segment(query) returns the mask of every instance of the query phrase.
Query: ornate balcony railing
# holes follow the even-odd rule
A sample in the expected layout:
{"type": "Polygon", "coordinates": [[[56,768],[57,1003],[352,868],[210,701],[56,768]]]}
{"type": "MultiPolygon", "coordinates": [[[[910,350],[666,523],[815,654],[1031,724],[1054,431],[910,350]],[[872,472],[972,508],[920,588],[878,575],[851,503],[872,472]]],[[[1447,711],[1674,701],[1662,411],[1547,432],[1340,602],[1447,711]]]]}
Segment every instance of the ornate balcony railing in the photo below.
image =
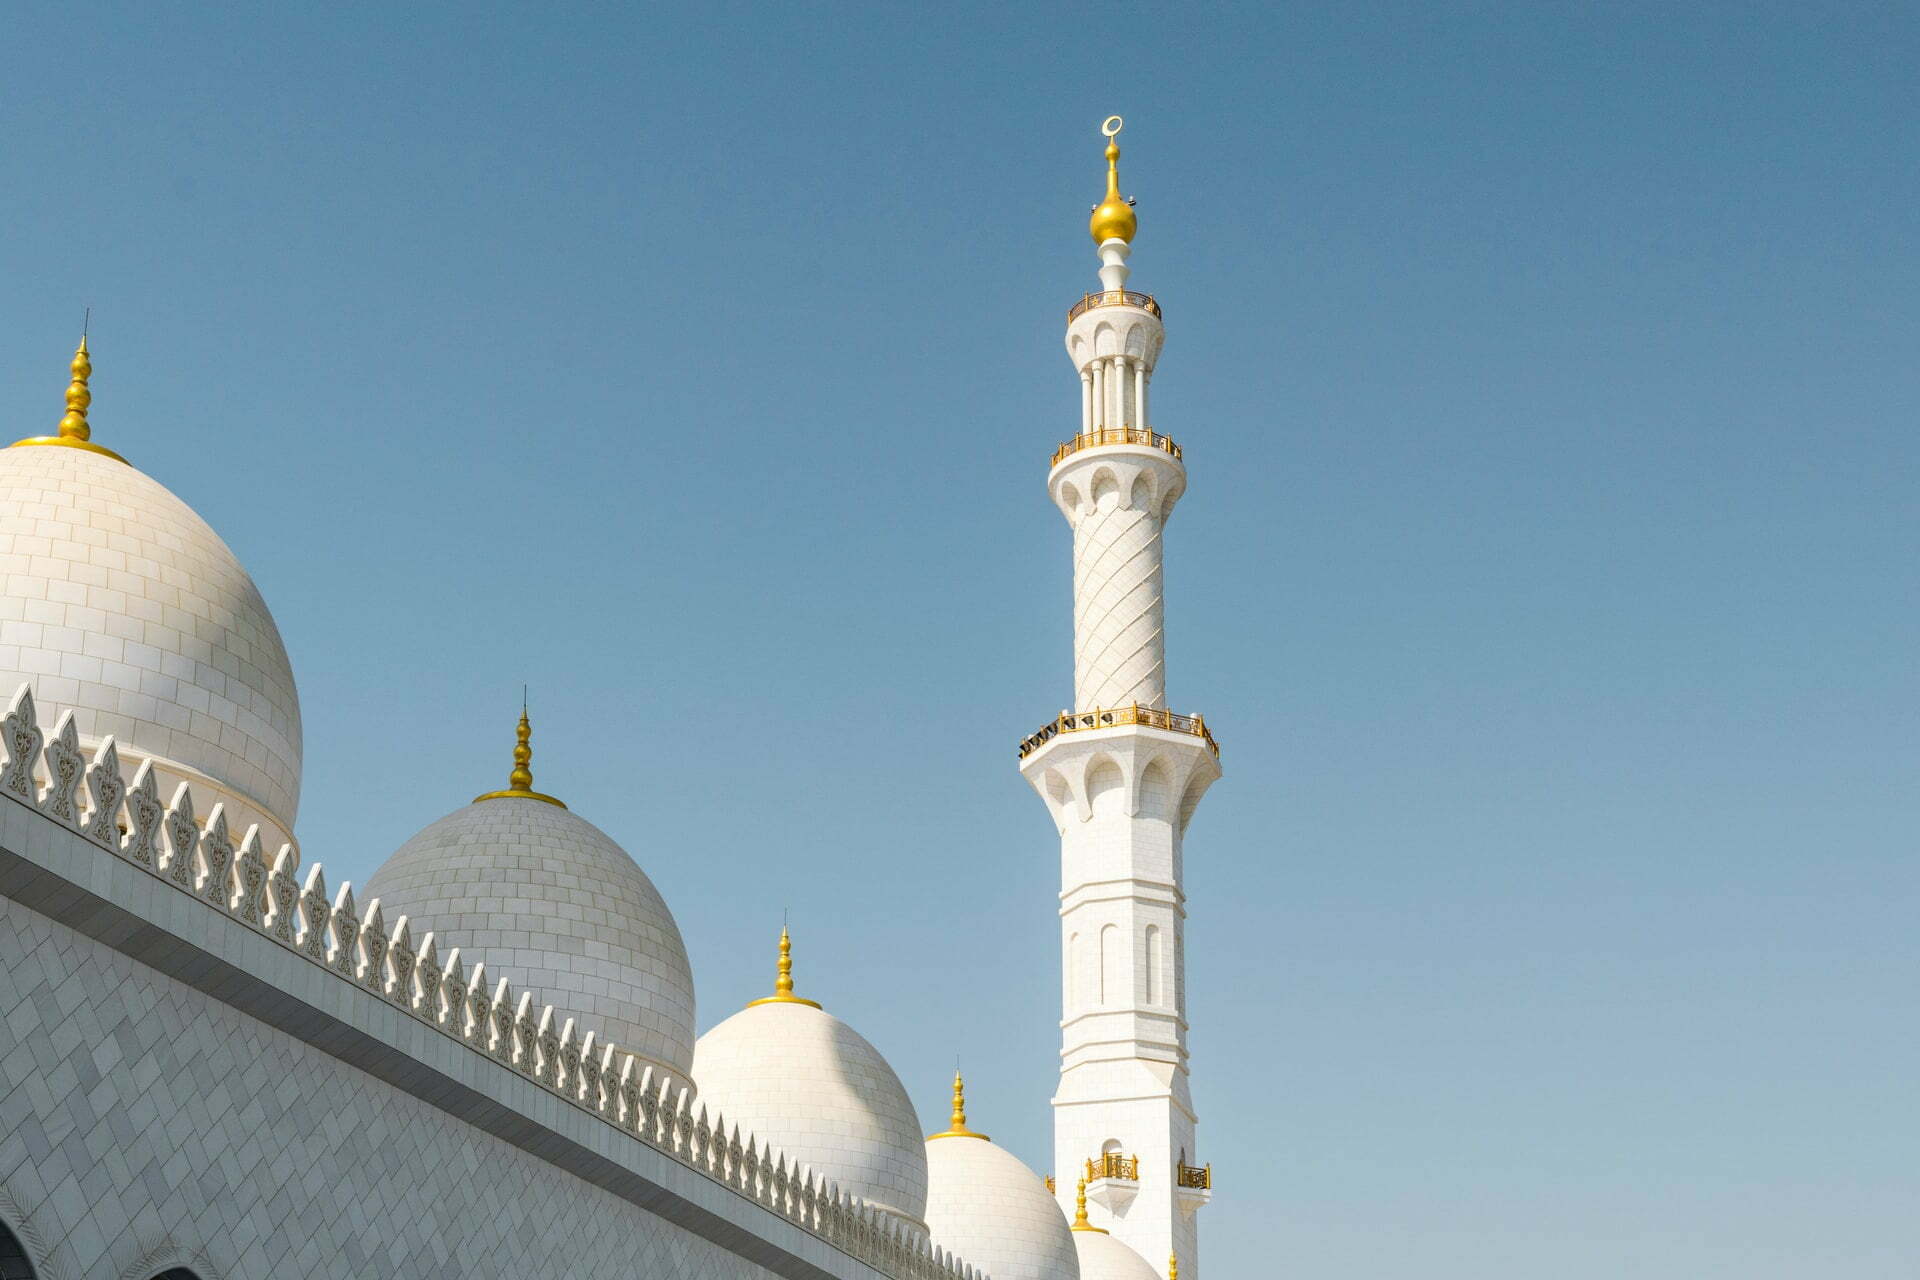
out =
{"type": "Polygon", "coordinates": [[[1051,1194],[1056,1193],[1056,1181],[1054,1175],[1049,1175],[1044,1179],[1047,1190],[1051,1194]]]}
{"type": "Polygon", "coordinates": [[[1182,1163],[1177,1166],[1177,1186],[1181,1188],[1211,1190],[1211,1164],[1200,1167],[1190,1166],[1182,1163]]]}
{"type": "Polygon", "coordinates": [[[1091,432],[1080,434],[1059,445],[1053,453],[1050,465],[1056,465],[1063,459],[1083,449],[1111,445],[1139,445],[1151,447],[1167,453],[1177,460],[1182,458],[1182,450],[1174,441],[1147,428],[1121,427],[1097,429],[1091,432]]]}
{"type": "Polygon", "coordinates": [[[1145,310],[1157,318],[1162,318],[1162,308],[1150,294],[1127,290],[1111,290],[1086,294],[1081,301],[1070,308],[1067,319],[1069,324],[1089,310],[1096,307],[1125,305],[1145,310]]]}
{"type": "Polygon", "coordinates": [[[1086,1160],[1086,1178],[1090,1182],[1100,1179],[1119,1179],[1139,1181],[1139,1159],[1137,1155],[1128,1157],[1115,1153],[1106,1153],[1097,1158],[1086,1160]]]}
{"type": "Polygon", "coordinates": [[[1096,709],[1092,711],[1063,713],[1021,742],[1018,755],[1023,759],[1059,734],[1137,724],[1201,736],[1218,759],[1220,748],[1208,729],[1201,715],[1180,715],[1163,709],[1135,704],[1127,707],[1096,709]]]}

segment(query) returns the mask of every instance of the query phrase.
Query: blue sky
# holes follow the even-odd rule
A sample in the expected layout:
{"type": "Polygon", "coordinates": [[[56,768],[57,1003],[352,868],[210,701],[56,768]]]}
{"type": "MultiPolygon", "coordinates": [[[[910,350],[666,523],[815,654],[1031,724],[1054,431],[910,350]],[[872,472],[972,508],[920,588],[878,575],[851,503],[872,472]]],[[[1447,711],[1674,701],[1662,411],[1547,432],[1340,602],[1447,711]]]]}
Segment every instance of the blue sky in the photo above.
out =
{"type": "Polygon", "coordinates": [[[931,1124],[959,1053],[979,1127],[1044,1170],[1057,1039],[1056,842],[1013,749],[1070,694],[1069,532],[1044,495],[1046,455],[1077,424],[1078,383],[1060,345],[1063,309],[1095,280],[1084,214],[1101,189],[1097,121],[1126,113],[1124,176],[1142,217],[1133,279],[1167,307],[1156,421],[1186,447],[1191,488],[1168,532],[1169,692],[1218,731],[1227,767],[1188,835],[1193,1090],[1219,1188],[1202,1221],[1210,1275],[1322,1278],[1909,1277],[1914,1264],[1920,777],[1920,171],[1920,17],[1911,5],[1095,7],[602,6],[15,6],[1,58],[0,406],[22,436],[53,428],[82,307],[93,307],[95,434],[199,508],[252,568],[287,638],[306,712],[305,852],[360,882],[415,829],[504,780],[521,682],[533,686],[537,781],[622,842],[662,887],[691,945],[704,1028],[768,987],[781,909],[793,912],[799,984],[886,1051],[931,1124]]]}

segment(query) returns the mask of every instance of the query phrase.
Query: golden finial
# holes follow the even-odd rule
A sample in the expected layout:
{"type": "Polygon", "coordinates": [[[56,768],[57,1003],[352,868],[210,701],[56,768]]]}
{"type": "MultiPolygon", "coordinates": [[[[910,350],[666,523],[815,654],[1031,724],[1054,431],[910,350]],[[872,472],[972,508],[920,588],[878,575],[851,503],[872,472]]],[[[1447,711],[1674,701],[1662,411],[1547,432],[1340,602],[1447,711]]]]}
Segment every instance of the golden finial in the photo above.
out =
{"type": "Polygon", "coordinates": [[[59,422],[57,435],[26,438],[16,442],[16,446],[63,446],[81,449],[125,462],[117,453],[91,442],[87,413],[92,399],[88,384],[92,369],[85,331],[70,363],[71,380],[66,392],[66,412],[59,422]]]}
{"type": "Polygon", "coordinates": [[[531,726],[523,694],[523,708],[516,732],[516,745],[513,752],[514,766],[509,776],[509,785],[507,789],[489,792],[476,797],[475,802],[502,798],[535,799],[564,808],[565,804],[555,797],[531,790],[533,780],[530,768],[532,750],[530,744],[531,726]]]}
{"type": "Polygon", "coordinates": [[[59,433],[62,438],[86,441],[90,439],[90,428],[86,415],[91,399],[88,382],[92,369],[84,333],[70,365],[72,380],[66,392],[67,412],[59,422],[59,433]]]}
{"type": "Polygon", "coordinates": [[[818,1002],[802,998],[793,994],[791,943],[788,929],[783,925],[779,946],[779,956],[775,991],[774,995],[753,1000],[748,1003],[749,1008],[765,1004],[786,1003],[803,1005],[817,1009],[821,1007],[818,1002]]]}
{"type": "Polygon", "coordinates": [[[964,1083],[961,1073],[956,1069],[953,1087],[952,1109],[949,1130],[929,1135],[929,1140],[953,1137],[967,1137],[990,1141],[986,1135],[970,1130],[966,1123],[964,1091],[964,1083]]]}
{"type": "Polygon", "coordinates": [[[1169,1265],[1168,1280],[1178,1280],[1178,1266],[1177,1253],[1170,1254],[1169,1265]]]}
{"type": "Polygon", "coordinates": [[[1097,245],[1115,238],[1130,243],[1137,231],[1137,220],[1132,201],[1121,195],[1116,166],[1121,152],[1116,139],[1124,124],[1120,115],[1112,115],[1102,123],[1101,132],[1109,140],[1105,153],[1108,165],[1106,194],[1101,203],[1093,208],[1089,224],[1092,237],[1097,245]]]}
{"type": "Polygon", "coordinates": [[[1076,1197],[1076,1214],[1070,1228],[1075,1231],[1086,1231],[1107,1234],[1106,1230],[1094,1226],[1088,1221],[1086,1209],[1087,1202],[1086,1191],[1087,1179],[1081,1178],[1078,1183],[1076,1197]]]}

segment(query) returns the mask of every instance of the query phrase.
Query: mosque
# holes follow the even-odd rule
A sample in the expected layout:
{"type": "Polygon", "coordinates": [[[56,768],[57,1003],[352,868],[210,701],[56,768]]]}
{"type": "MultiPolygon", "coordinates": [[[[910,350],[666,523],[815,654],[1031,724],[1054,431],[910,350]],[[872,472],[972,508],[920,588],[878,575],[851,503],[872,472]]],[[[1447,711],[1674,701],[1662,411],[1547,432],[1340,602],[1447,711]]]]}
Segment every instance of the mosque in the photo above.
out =
{"type": "Polygon", "coordinates": [[[1051,1169],[1034,1172],[973,1124],[956,1074],[950,1116],[929,1127],[875,1044],[805,995],[783,930],[771,991],[697,1035],[693,974],[670,906],[627,852],[532,778],[532,726],[522,712],[507,782],[420,829],[358,891],[303,858],[295,827],[302,787],[302,720],[293,671],[266,601],[218,534],[162,485],[92,436],[89,350],[81,340],[57,431],[0,451],[0,688],[14,690],[0,734],[0,1280],[265,1280],[269,1277],[671,1277],[675,1280],[1192,1280],[1199,1275],[1198,1212],[1212,1197],[1189,1088],[1184,991],[1183,832],[1220,766],[1205,720],[1169,709],[1163,638],[1162,531],[1187,483],[1181,448],[1152,428],[1148,393],[1165,334],[1160,304],[1126,285],[1137,214],[1119,186],[1118,116],[1105,122],[1106,190],[1090,217],[1101,283],[1067,311],[1065,343],[1081,384],[1079,429],[1051,454],[1046,490],[1073,533],[1074,705],[1019,742],[1018,763],[1061,839],[1062,1050],[1051,1169]]]}

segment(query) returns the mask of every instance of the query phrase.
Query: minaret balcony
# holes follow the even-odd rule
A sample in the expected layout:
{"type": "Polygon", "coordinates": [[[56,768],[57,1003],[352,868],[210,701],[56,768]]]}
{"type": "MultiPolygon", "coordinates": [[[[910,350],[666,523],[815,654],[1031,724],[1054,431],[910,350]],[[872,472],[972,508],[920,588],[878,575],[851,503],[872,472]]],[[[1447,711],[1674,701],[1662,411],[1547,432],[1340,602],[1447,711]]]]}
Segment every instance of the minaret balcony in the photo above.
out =
{"type": "Polygon", "coordinates": [[[1053,453],[1050,464],[1055,467],[1064,459],[1084,449],[1104,446],[1123,445],[1144,446],[1160,450],[1176,460],[1182,459],[1182,451],[1179,445],[1166,436],[1158,434],[1147,428],[1123,427],[1103,428],[1080,434],[1060,444],[1053,453]]]}
{"type": "Polygon", "coordinates": [[[1120,289],[1088,293],[1068,311],[1067,321],[1069,325],[1077,318],[1093,308],[1111,306],[1128,306],[1143,310],[1157,318],[1163,318],[1161,307],[1151,295],[1142,292],[1120,289]]]}
{"type": "Polygon", "coordinates": [[[1189,1215],[1211,1201],[1211,1165],[1199,1167],[1189,1166],[1183,1162],[1176,1165],[1176,1202],[1183,1215],[1189,1215]]]}
{"type": "Polygon", "coordinates": [[[1086,1189],[1088,1198],[1116,1215],[1123,1215],[1139,1193],[1139,1159],[1138,1155],[1127,1157],[1114,1151],[1086,1161],[1086,1189]]]}
{"type": "Polygon", "coordinates": [[[1064,712],[1021,742],[1018,755],[1023,759],[1056,737],[1063,734],[1133,725],[1140,725],[1197,736],[1204,740],[1217,760],[1221,750],[1201,715],[1181,715],[1162,708],[1134,704],[1130,706],[1098,709],[1084,712],[1064,712]]]}

